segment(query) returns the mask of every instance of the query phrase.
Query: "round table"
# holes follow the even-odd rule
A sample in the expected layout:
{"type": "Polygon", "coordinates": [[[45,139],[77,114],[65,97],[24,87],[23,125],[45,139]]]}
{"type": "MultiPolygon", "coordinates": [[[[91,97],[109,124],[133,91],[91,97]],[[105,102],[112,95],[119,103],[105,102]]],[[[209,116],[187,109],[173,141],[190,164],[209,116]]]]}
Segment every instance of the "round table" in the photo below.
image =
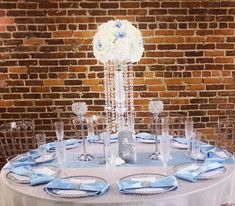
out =
{"type": "MultiPolygon", "coordinates": [[[[227,173],[217,178],[209,180],[201,180],[193,183],[178,179],[178,187],[176,190],[160,194],[143,196],[139,195],[125,195],[118,192],[116,181],[121,178],[128,175],[138,173],[155,173],[162,174],[163,170],[160,161],[149,160],[148,156],[154,149],[154,144],[150,144],[136,143],[136,147],[138,154],[137,163],[133,165],[126,164],[115,167],[105,167],[107,166],[97,164],[97,158],[91,162],[79,162],[77,158],[82,149],[81,145],[75,149],[67,150],[67,158],[66,169],[65,171],[67,175],[88,175],[97,176],[106,179],[111,186],[108,192],[99,197],[93,197],[69,199],[54,197],[43,191],[43,185],[32,187],[28,185],[18,184],[11,181],[6,178],[7,169],[2,169],[1,173],[0,192],[1,196],[0,203],[1,206],[71,206],[95,205],[124,206],[140,206],[144,205],[149,206],[172,206],[170,205],[191,206],[219,206],[223,204],[235,202],[235,164],[230,163],[225,165],[227,173]]],[[[173,165],[186,160],[190,161],[190,158],[185,155],[185,151],[183,150],[172,149],[172,159],[169,164],[169,173],[172,173],[173,165]]],[[[97,157],[102,150],[102,144],[87,144],[87,151],[97,157]]]]}

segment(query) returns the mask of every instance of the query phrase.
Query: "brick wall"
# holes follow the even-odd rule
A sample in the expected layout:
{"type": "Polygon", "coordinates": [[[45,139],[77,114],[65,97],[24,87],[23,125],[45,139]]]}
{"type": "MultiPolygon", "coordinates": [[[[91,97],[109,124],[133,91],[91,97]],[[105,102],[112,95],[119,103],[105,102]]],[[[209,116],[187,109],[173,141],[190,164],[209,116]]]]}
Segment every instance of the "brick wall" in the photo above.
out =
{"type": "Polygon", "coordinates": [[[53,122],[60,118],[68,122],[66,129],[70,129],[69,120],[72,116],[70,104],[77,101],[86,101],[89,106],[89,111],[96,111],[102,113],[104,106],[103,81],[103,66],[94,59],[92,48],[92,40],[99,24],[112,19],[127,19],[139,28],[143,34],[145,51],[142,59],[135,67],[135,83],[136,128],[145,129],[149,120],[147,109],[148,101],[153,98],[164,99],[165,109],[171,111],[179,111],[194,117],[196,127],[201,129],[205,134],[212,133],[210,127],[215,126],[217,119],[235,114],[234,106],[235,100],[235,66],[234,62],[235,50],[235,20],[235,1],[168,1],[164,0],[160,1],[113,1],[45,0],[0,0],[0,80],[6,80],[9,87],[0,89],[0,123],[21,118],[35,120],[37,131],[47,131],[48,136],[53,136],[53,122]]]}

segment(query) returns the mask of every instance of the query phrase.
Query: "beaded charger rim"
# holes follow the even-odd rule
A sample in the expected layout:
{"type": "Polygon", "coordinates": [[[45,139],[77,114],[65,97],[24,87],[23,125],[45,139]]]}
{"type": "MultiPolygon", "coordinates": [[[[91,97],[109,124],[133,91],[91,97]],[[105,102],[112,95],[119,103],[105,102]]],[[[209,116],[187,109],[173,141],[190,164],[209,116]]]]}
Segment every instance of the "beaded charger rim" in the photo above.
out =
{"type": "MultiPolygon", "coordinates": [[[[133,189],[130,193],[128,190],[128,194],[135,195],[154,195],[168,192],[173,190],[178,186],[170,186],[172,187],[164,188],[160,188],[163,190],[154,190],[154,188],[148,187],[148,188],[146,187],[145,189],[152,189],[152,191],[150,190],[145,190],[147,191],[142,190],[142,189],[138,191],[138,189],[133,189]]],[[[127,179],[127,180],[133,178],[137,178],[143,176],[142,178],[145,177],[154,177],[154,176],[159,178],[164,177],[166,177],[166,175],[155,173],[137,173],[135,174],[129,175],[124,177],[119,180],[119,181],[127,179]]],[[[124,192],[123,194],[125,194],[124,192]]]]}
{"type": "MultiPolygon", "coordinates": [[[[55,192],[57,190],[58,192],[58,189],[51,189],[44,187],[44,191],[50,195],[55,197],[66,198],[78,198],[93,197],[97,197],[96,192],[92,192],[84,191],[82,191],[86,193],[82,194],[59,194],[55,192]]],[[[69,176],[61,178],[61,179],[65,179],[80,178],[80,179],[83,178],[92,178],[98,180],[100,182],[108,183],[107,182],[104,178],[103,178],[95,176],[83,175],[75,175],[73,176],[69,176]]],[[[80,192],[83,190],[77,190],[78,192],[81,191],[80,192]]]]}

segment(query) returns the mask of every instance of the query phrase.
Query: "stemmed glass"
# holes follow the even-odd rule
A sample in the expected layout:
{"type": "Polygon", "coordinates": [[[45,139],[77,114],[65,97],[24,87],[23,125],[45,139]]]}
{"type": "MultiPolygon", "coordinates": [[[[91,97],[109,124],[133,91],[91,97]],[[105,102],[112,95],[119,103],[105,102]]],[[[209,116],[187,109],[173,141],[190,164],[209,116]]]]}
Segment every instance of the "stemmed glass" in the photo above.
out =
{"type": "Polygon", "coordinates": [[[194,132],[192,136],[192,150],[191,154],[193,157],[195,161],[193,162],[195,163],[197,162],[198,156],[199,154],[200,156],[200,151],[201,137],[201,133],[199,132],[194,132]]]}
{"type": "Polygon", "coordinates": [[[58,140],[58,141],[62,141],[64,137],[64,123],[61,121],[57,122],[55,122],[55,126],[56,136],[58,140]]]}
{"type": "Polygon", "coordinates": [[[62,177],[64,174],[64,165],[66,158],[66,146],[64,141],[63,140],[61,141],[57,141],[56,144],[56,155],[58,163],[58,165],[61,171],[62,177]]]}
{"type": "Polygon", "coordinates": [[[161,100],[158,100],[154,101],[150,101],[148,107],[150,112],[153,113],[154,117],[155,127],[155,151],[151,154],[150,154],[149,158],[153,160],[158,160],[159,155],[158,146],[157,132],[158,116],[163,110],[163,102],[161,100]]]}
{"type": "Polygon", "coordinates": [[[162,161],[164,170],[167,176],[167,164],[170,158],[170,147],[171,137],[169,135],[163,134],[160,140],[159,150],[160,148],[160,160],[162,161]]]}
{"type": "Polygon", "coordinates": [[[191,142],[192,137],[193,133],[193,122],[192,118],[187,118],[185,122],[185,136],[188,141],[188,152],[190,152],[191,142]]]}
{"type": "MultiPolygon", "coordinates": [[[[77,102],[72,104],[72,111],[77,115],[81,125],[81,134],[83,141],[83,153],[79,156],[79,160],[82,161],[89,161],[93,159],[94,157],[86,152],[85,138],[84,129],[83,120],[84,122],[84,115],[87,111],[87,106],[85,102],[77,102]]],[[[75,127],[76,129],[76,124],[75,127]]]]}
{"type": "Polygon", "coordinates": [[[40,134],[36,134],[35,138],[36,136],[36,139],[38,148],[40,156],[41,156],[42,160],[44,160],[46,152],[45,143],[46,145],[46,135],[43,133],[38,133],[40,134]]]}

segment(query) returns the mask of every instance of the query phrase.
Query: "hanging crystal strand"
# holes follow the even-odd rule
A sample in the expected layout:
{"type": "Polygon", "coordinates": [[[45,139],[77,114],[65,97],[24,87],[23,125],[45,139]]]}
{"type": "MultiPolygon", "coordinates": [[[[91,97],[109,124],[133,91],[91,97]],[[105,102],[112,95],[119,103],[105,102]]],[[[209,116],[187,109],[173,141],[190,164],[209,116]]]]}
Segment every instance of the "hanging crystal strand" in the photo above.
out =
{"type": "Polygon", "coordinates": [[[110,131],[111,127],[110,129],[110,94],[109,77],[109,65],[107,64],[105,64],[104,75],[104,84],[105,100],[105,105],[106,121],[106,130],[109,131],[110,131]]]}
{"type": "Polygon", "coordinates": [[[128,65],[125,63],[123,67],[124,74],[125,88],[125,97],[126,101],[125,102],[126,112],[125,116],[126,124],[126,125],[129,129],[129,122],[130,118],[129,113],[130,110],[129,105],[129,88],[128,83],[129,85],[128,78],[129,80],[128,75],[128,65]]]}
{"type": "Polygon", "coordinates": [[[115,105],[115,90],[114,86],[115,88],[114,82],[115,84],[114,79],[115,65],[113,64],[111,64],[110,69],[110,91],[111,99],[110,97],[111,101],[111,118],[112,130],[114,134],[116,131],[116,120],[115,122],[116,118],[115,105]]]}
{"type": "Polygon", "coordinates": [[[134,135],[134,128],[135,124],[134,115],[134,101],[133,86],[134,86],[133,83],[134,85],[133,81],[134,77],[133,65],[131,62],[129,65],[129,91],[130,101],[129,99],[130,103],[130,126],[131,130],[133,133],[134,135]]]}

